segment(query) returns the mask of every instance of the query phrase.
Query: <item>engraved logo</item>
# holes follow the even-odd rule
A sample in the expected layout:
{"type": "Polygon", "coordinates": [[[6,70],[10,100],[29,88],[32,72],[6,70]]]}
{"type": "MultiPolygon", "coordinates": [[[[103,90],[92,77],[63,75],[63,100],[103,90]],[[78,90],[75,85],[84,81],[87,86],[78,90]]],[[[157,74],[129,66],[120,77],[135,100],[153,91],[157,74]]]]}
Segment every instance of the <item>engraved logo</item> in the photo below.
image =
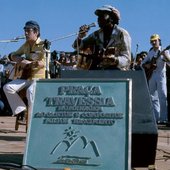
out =
{"type": "MultiPolygon", "coordinates": [[[[65,129],[64,133],[65,137],[64,139],[56,144],[52,150],[50,154],[55,154],[57,151],[63,144],[67,146],[66,147],[65,152],[66,152],[70,151],[73,146],[80,144],[80,142],[83,144],[82,149],[84,150],[89,146],[91,147],[92,151],[95,155],[96,157],[100,157],[100,155],[99,150],[95,141],[93,140],[88,140],[88,138],[87,137],[83,135],[81,136],[79,135],[79,131],[76,130],[71,127],[70,127],[66,129],[65,129]]],[[[88,157],[73,155],[61,155],[63,156],[59,156],[55,162],[52,163],[57,164],[66,164],[73,165],[90,166],[99,166],[99,164],[89,164],[88,162],[91,158],[90,156],[88,157]]]]}

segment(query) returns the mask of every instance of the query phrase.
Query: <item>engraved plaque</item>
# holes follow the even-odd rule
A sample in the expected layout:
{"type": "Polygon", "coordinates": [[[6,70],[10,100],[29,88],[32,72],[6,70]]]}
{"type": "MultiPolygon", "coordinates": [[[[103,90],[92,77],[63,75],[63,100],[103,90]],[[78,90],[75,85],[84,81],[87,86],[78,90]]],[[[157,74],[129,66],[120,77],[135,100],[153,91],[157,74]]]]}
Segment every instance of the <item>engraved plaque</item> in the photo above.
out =
{"type": "Polygon", "coordinates": [[[127,79],[123,79],[119,80],[115,79],[61,79],[59,80],[40,80],[36,82],[35,96],[33,109],[30,122],[27,139],[26,150],[24,156],[23,164],[31,166],[39,169],[43,168],[60,170],[68,167],[73,170],[130,170],[131,160],[130,151],[131,153],[131,80],[127,79]]]}

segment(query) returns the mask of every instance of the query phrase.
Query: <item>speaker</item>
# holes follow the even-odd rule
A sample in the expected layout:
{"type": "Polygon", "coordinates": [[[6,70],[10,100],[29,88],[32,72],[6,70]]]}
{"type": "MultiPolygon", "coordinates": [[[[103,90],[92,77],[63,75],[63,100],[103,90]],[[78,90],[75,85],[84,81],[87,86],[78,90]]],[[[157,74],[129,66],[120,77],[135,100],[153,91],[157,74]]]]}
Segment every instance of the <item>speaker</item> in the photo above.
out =
{"type": "Polygon", "coordinates": [[[87,70],[71,70],[65,70],[61,71],[61,78],[114,78],[119,79],[124,78],[128,78],[132,79],[132,144],[131,149],[132,147],[131,166],[134,167],[147,167],[151,165],[155,164],[156,151],[157,145],[158,134],[156,122],[154,115],[148,87],[144,71],[142,70],[138,70],[134,71],[132,70],[128,71],[110,70],[95,70],[91,71],[87,70]]]}

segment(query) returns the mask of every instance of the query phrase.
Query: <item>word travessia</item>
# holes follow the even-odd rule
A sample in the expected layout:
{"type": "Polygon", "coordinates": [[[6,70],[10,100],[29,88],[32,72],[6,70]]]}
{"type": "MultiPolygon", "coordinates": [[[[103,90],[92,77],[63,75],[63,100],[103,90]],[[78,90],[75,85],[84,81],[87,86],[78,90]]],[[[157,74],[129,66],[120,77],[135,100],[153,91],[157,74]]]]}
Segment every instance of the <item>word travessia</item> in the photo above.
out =
{"type": "Polygon", "coordinates": [[[107,98],[103,97],[48,97],[44,100],[46,101],[46,105],[47,107],[54,106],[97,106],[110,107],[114,107],[115,105],[115,103],[112,97],[105,97],[107,98]]]}

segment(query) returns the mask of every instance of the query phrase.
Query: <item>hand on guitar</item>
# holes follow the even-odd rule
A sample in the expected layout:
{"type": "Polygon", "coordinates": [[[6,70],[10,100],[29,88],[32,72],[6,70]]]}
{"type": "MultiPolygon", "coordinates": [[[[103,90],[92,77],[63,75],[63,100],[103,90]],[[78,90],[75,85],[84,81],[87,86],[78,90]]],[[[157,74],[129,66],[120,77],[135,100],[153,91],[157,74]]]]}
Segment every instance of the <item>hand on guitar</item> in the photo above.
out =
{"type": "Polygon", "coordinates": [[[118,60],[118,59],[115,55],[115,47],[109,47],[103,52],[102,61],[103,59],[102,63],[105,65],[113,66],[117,66],[119,61],[118,60]]]}
{"type": "Polygon", "coordinates": [[[157,58],[155,57],[154,56],[150,62],[146,62],[146,63],[142,65],[145,69],[150,70],[152,71],[156,69],[157,65],[156,62],[157,58]]]}
{"type": "Polygon", "coordinates": [[[40,68],[44,67],[44,65],[42,61],[33,61],[25,60],[26,59],[23,60],[19,63],[20,67],[24,69],[27,68],[31,69],[40,68]]]}
{"type": "Polygon", "coordinates": [[[154,63],[150,64],[152,63],[147,63],[142,65],[145,69],[149,69],[154,68],[155,70],[156,66],[156,63],[152,64],[154,63]]]}
{"type": "Polygon", "coordinates": [[[44,67],[44,63],[41,61],[32,61],[30,65],[30,66],[32,69],[39,68],[43,68],[44,67]]]}
{"type": "Polygon", "coordinates": [[[163,51],[162,53],[163,57],[163,61],[168,62],[170,62],[170,56],[169,51],[165,50],[167,51],[163,51]]]}
{"type": "Polygon", "coordinates": [[[104,55],[107,55],[105,56],[110,55],[114,55],[115,53],[115,47],[109,47],[104,51],[104,55]]]}
{"type": "Polygon", "coordinates": [[[44,67],[44,65],[42,61],[33,61],[25,60],[26,59],[22,60],[23,61],[17,63],[15,71],[15,76],[18,78],[24,79],[28,79],[28,78],[32,77],[33,71],[33,70],[38,69],[44,67]]]}
{"type": "Polygon", "coordinates": [[[118,62],[119,62],[117,58],[118,57],[116,57],[113,55],[104,55],[101,60],[100,65],[99,63],[99,67],[104,69],[113,68],[117,68],[118,62]]]}
{"type": "Polygon", "coordinates": [[[141,66],[145,69],[145,72],[147,80],[149,80],[150,79],[153,72],[156,68],[157,66],[156,62],[157,58],[153,57],[151,61],[149,62],[147,62],[141,66]]]}
{"type": "Polygon", "coordinates": [[[18,61],[18,66],[19,64],[21,68],[24,68],[30,66],[31,62],[31,61],[25,59],[23,60],[19,62],[18,61]]]}

